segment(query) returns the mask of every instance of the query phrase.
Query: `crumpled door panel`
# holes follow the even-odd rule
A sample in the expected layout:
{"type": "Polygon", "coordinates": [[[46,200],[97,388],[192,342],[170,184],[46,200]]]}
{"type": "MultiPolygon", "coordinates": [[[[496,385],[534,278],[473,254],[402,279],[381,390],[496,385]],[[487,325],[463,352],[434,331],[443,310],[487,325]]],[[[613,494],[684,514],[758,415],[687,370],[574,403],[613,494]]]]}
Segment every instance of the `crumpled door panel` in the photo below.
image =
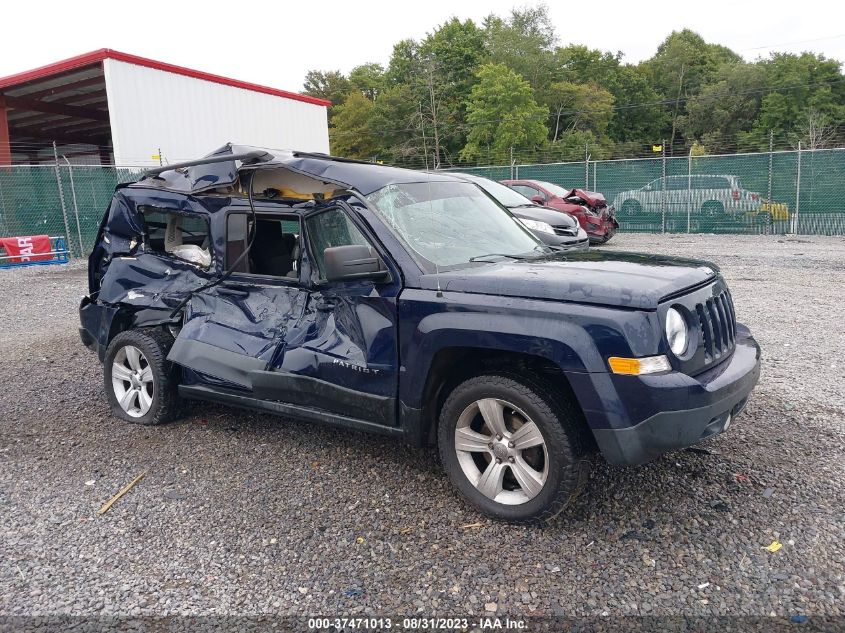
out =
{"type": "Polygon", "coordinates": [[[102,279],[98,297],[100,301],[111,304],[125,303],[129,306],[133,306],[171,311],[192,291],[208,281],[209,276],[194,265],[153,253],[140,252],[136,255],[115,257],[110,263],[102,279]]]}
{"type": "Polygon", "coordinates": [[[395,313],[395,298],[381,298],[375,291],[366,296],[358,286],[344,293],[312,292],[300,321],[287,331],[284,344],[270,370],[251,371],[249,376],[256,398],[290,403],[323,410],[354,418],[391,426],[396,424],[397,363],[395,313]]]}
{"type": "Polygon", "coordinates": [[[374,291],[369,295],[363,295],[360,288],[351,288],[335,292],[312,293],[297,339],[290,336],[286,346],[287,350],[280,366],[283,370],[307,375],[341,385],[364,393],[394,398],[396,394],[397,366],[395,299],[381,297],[374,291]]]}
{"type": "Polygon", "coordinates": [[[201,374],[205,374],[243,388],[252,389],[249,371],[265,370],[273,364],[280,346],[288,332],[302,318],[308,295],[299,288],[280,286],[222,285],[193,296],[188,305],[183,326],[169,355],[168,359],[201,374]]]}

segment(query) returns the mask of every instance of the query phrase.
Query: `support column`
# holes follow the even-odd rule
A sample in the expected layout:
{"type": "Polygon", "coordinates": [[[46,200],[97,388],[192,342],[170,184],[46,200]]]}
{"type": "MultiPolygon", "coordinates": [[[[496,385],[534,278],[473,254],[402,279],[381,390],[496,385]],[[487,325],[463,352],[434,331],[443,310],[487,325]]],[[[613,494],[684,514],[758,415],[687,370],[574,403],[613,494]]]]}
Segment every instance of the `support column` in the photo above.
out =
{"type": "Polygon", "coordinates": [[[7,115],[7,110],[5,98],[0,94],[0,166],[10,166],[12,161],[10,142],[9,129],[7,115]]]}

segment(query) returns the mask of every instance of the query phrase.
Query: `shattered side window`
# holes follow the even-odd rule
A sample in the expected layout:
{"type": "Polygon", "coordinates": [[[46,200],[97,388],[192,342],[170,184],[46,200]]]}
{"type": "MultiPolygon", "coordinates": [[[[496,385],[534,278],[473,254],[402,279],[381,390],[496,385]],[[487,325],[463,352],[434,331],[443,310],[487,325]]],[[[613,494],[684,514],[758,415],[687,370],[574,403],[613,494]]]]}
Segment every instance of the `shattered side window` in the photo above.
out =
{"type": "Polygon", "coordinates": [[[141,207],[141,211],[145,222],[147,247],[152,252],[171,256],[207,269],[211,264],[209,226],[206,219],[195,216],[191,216],[152,207],[141,207]]]}

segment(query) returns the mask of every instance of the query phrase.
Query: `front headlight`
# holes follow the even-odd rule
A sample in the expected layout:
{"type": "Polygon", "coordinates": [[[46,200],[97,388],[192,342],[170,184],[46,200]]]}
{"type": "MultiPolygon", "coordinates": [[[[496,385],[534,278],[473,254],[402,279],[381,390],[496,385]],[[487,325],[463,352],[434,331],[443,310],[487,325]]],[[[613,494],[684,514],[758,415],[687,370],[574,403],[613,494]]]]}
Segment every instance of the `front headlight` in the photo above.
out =
{"type": "Polygon", "coordinates": [[[670,348],[675,356],[681,356],[686,352],[689,338],[687,325],[685,320],[681,313],[675,308],[671,308],[666,312],[665,329],[666,337],[670,348]]]}
{"type": "Polygon", "coordinates": [[[527,219],[519,218],[519,221],[526,227],[531,230],[538,231],[551,234],[554,234],[554,230],[552,226],[545,222],[527,219]]]}

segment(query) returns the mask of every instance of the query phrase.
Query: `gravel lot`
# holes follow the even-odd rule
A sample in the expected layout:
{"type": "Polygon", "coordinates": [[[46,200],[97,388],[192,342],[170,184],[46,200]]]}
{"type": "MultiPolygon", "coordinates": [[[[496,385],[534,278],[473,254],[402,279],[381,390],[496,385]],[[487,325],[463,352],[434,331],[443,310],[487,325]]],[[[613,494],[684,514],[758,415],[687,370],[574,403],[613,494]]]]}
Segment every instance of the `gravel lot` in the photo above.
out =
{"type": "Polygon", "coordinates": [[[764,350],[763,376],[746,412],[727,433],[704,444],[712,453],[680,452],[633,470],[597,464],[586,492],[572,510],[547,527],[527,528],[494,523],[472,511],[453,491],[431,450],[413,449],[384,438],[198,404],[180,421],[161,428],[140,428],[111,418],[103,391],[100,364],[78,341],[76,306],[86,286],[84,265],[0,271],[0,385],[0,614],[217,614],[372,614],[667,615],[845,615],[845,290],[845,242],[842,238],[755,236],[662,236],[622,234],[613,239],[612,248],[705,257],[719,263],[731,287],[740,320],[750,325],[764,350]],[[142,471],[148,476],[101,517],[96,510],[142,471]],[[762,549],[776,539],[784,546],[774,554],[762,549]]]}

